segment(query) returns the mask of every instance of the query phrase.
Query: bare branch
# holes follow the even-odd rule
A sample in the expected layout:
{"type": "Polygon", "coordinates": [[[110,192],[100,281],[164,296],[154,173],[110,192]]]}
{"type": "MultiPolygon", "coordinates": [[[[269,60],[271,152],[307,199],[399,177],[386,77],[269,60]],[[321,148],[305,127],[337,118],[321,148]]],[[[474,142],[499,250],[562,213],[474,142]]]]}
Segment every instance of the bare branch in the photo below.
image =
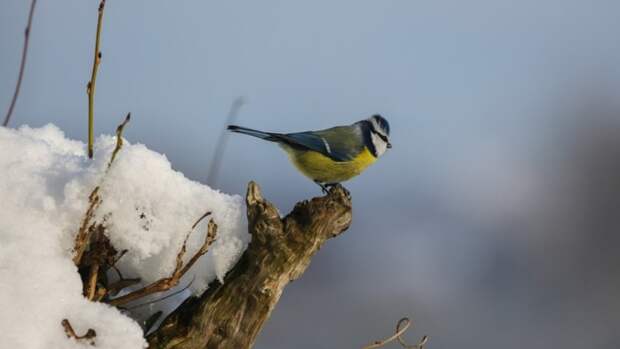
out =
{"type": "MultiPolygon", "coordinates": [[[[202,255],[206,254],[211,244],[215,241],[217,230],[217,226],[212,218],[208,224],[205,240],[201,247],[184,266],[182,259],[186,251],[186,245],[191,229],[186,237],[180,250],[177,255],[175,269],[170,277],[161,279],[150,284],[144,287],[117,298],[110,300],[109,304],[117,306],[139,299],[154,293],[166,291],[177,285],[182,277],[195,263],[202,255]]],[[[201,220],[211,213],[209,212],[199,218],[192,227],[192,231],[201,220]]]]}
{"type": "Polygon", "coordinates": [[[102,56],[100,49],[100,34],[102,25],[102,21],[105,5],[105,0],[101,0],[98,10],[98,17],[96,35],[93,67],[90,80],[87,85],[88,103],[88,155],[92,160],[93,154],[94,130],[94,98],[96,83],[97,72],[102,56]]]}
{"type": "Polygon", "coordinates": [[[395,333],[391,336],[382,340],[376,341],[371,344],[364,347],[363,349],[371,349],[383,347],[391,342],[398,341],[400,345],[404,348],[409,349],[423,349],[426,344],[428,340],[428,336],[423,336],[421,340],[417,344],[411,345],[406,343],[402,338],[402,336],[412,324],[409,318],[405,317],[399,320],[396,327],[395,333]]]}
{"type": "Polygon", "coordinates": [[[29,42],[31,27],[34,11],[36,4],[36,0],[32,0],[29,13],[27,25],[24,33],[25,35],[24,43],[18,78],[13,96],[8,110],[3,123],[3,126],[7,127],[9,122],[17,100],[23,78],[25,67],[29,42]]]}

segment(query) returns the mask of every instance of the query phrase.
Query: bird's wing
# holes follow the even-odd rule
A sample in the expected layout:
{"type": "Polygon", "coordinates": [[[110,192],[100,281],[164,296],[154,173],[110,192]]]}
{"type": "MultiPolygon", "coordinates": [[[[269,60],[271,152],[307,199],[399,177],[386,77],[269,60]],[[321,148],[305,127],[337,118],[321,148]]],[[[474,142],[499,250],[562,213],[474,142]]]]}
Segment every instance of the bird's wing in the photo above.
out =
{"type": "Polygon", "coordinates": [[[364,147],[361,132],[356,128],[349,126],[340,126],[324,130],[310,132],[306,132],[283,134],[278,134],[277,137],[290,146],[316,151],[338,162],[350,161],[362,151],[364,147]]]}

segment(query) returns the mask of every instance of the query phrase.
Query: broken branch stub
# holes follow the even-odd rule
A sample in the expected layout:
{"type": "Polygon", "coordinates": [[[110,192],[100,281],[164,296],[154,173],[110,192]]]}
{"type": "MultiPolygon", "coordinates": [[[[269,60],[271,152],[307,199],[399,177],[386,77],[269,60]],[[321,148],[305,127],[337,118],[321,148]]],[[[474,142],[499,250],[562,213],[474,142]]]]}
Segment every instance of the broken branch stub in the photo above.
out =
{"type": "Polygon", "coordinates": [[[349,227],[352,217],[351,201],[344,189],[339,186],[333,187],[327,195],[298,203],[290,214],[281,219],[276,207],[263,198],[259,186],[250,181],[246,198],[249,231],[252,236],[252,241],[238,263],[226,276],[223,284],[216,281],[212,283],[207,291],[198,297],[191,297],[165,319],[159,329],[147,337],[151,348],[227,348],[242,349],[251,347],[264,323],[269,317],[287,284],[301,276],[309,264],[312,257],[327,240],[340,234],[349,227]]]}

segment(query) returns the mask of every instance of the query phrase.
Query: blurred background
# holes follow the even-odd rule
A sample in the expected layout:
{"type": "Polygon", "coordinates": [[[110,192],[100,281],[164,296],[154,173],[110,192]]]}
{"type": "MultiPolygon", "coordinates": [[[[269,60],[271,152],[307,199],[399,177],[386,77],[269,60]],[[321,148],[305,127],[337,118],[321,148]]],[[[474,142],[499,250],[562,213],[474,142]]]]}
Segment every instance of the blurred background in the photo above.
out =
{"type": "MultiPolygon", "coordinates": [[[[107,1],[101,43],[103,58],[97,79],[95,133],[111,133],[129,110],[134,115],[125,137],[167,155],[175,168],[194,180],[205,182],[216,143],[233,100],[240,95],[247,99],[236,120],[240,125],[274,131],[299,131],[348,124],[379,112],[391,122],[393,149],[365,173],[347,184],[354,201],[354,223],[348,232],[325,245],[302,278],[289,286],[259,339],[255,348],[357,348],[391,333],[398,318],[410,315],[416,323],[407,336],[412,343],[425,333],[431,337],[428,348],[520,348],[526,346],[562,348],[619,348],[620,308],[620,2],[615,0],[327,1],[107,1]]],[[[91,70],[98,1],[39,1],[36,9],[24,82],[10,126],[56,124],[70,137],[86,141],[87,99],[85,89],[91,70]]],[[[225,192],[243,194],[248,180],[258,180],[266,196],[287,213],[296,202],[321,194],[317,186],[294,171],[279,148],[246,136],[229,136],[217,182],[211,184],[225,192]]],[[[10,101],[18,71],[29,0],[3,0],[0,4],[0,110],[3,117],[10,101]]]]}

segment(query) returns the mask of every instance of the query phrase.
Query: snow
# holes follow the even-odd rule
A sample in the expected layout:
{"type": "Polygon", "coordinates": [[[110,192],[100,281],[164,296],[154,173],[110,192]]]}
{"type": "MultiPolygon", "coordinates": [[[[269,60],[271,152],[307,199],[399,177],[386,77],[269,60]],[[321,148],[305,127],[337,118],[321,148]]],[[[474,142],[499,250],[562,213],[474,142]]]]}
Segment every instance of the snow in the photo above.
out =
{"type": "MultiPolygon", "coordinates": [[[[105,177],[106,168],[116,141],[113,136],[100,136],[96,142],[94,160],[87,159],[84,143],[68,139],[56,126],[48,125],[41,128],[0,129],[0,328],[4,329],[0,341],[0,348],[85,348],[91,346],[67,338],[59,322],[67,317],[79,335],[92,328],[96,331],[96,348],[128,349],[145,347],[142,331],[136,322],[115,308],[105,304],[87,301],[82,295],[82,283],[71,258],[74,238],[88,205],[88,194],[99,184],[102,201],[95,218],[100,222],[106,217],[107,234],[117,250],[129,250],[118,264],[126,277],[140,277],[145,282],[152,282],[171,273],[177,253],[192,224],[206,211],[211,211],[218,228],[218,236],[209,253],[201,258],[180,284],[187,284],[192,278],[191,291],[196,294],[204,291],[210,281],[217,277],[221,280],[238,259],[250,240],[246,227],[244,203],[241,197],[227,195],[187,178],[173,169],[165,156],[152,151],[143,145],[126,142],[105,177]]],[[[204,220],[193,232],[188,242],[185,258],[189,259],[203,242],[208,220],[204,220]]]]}

